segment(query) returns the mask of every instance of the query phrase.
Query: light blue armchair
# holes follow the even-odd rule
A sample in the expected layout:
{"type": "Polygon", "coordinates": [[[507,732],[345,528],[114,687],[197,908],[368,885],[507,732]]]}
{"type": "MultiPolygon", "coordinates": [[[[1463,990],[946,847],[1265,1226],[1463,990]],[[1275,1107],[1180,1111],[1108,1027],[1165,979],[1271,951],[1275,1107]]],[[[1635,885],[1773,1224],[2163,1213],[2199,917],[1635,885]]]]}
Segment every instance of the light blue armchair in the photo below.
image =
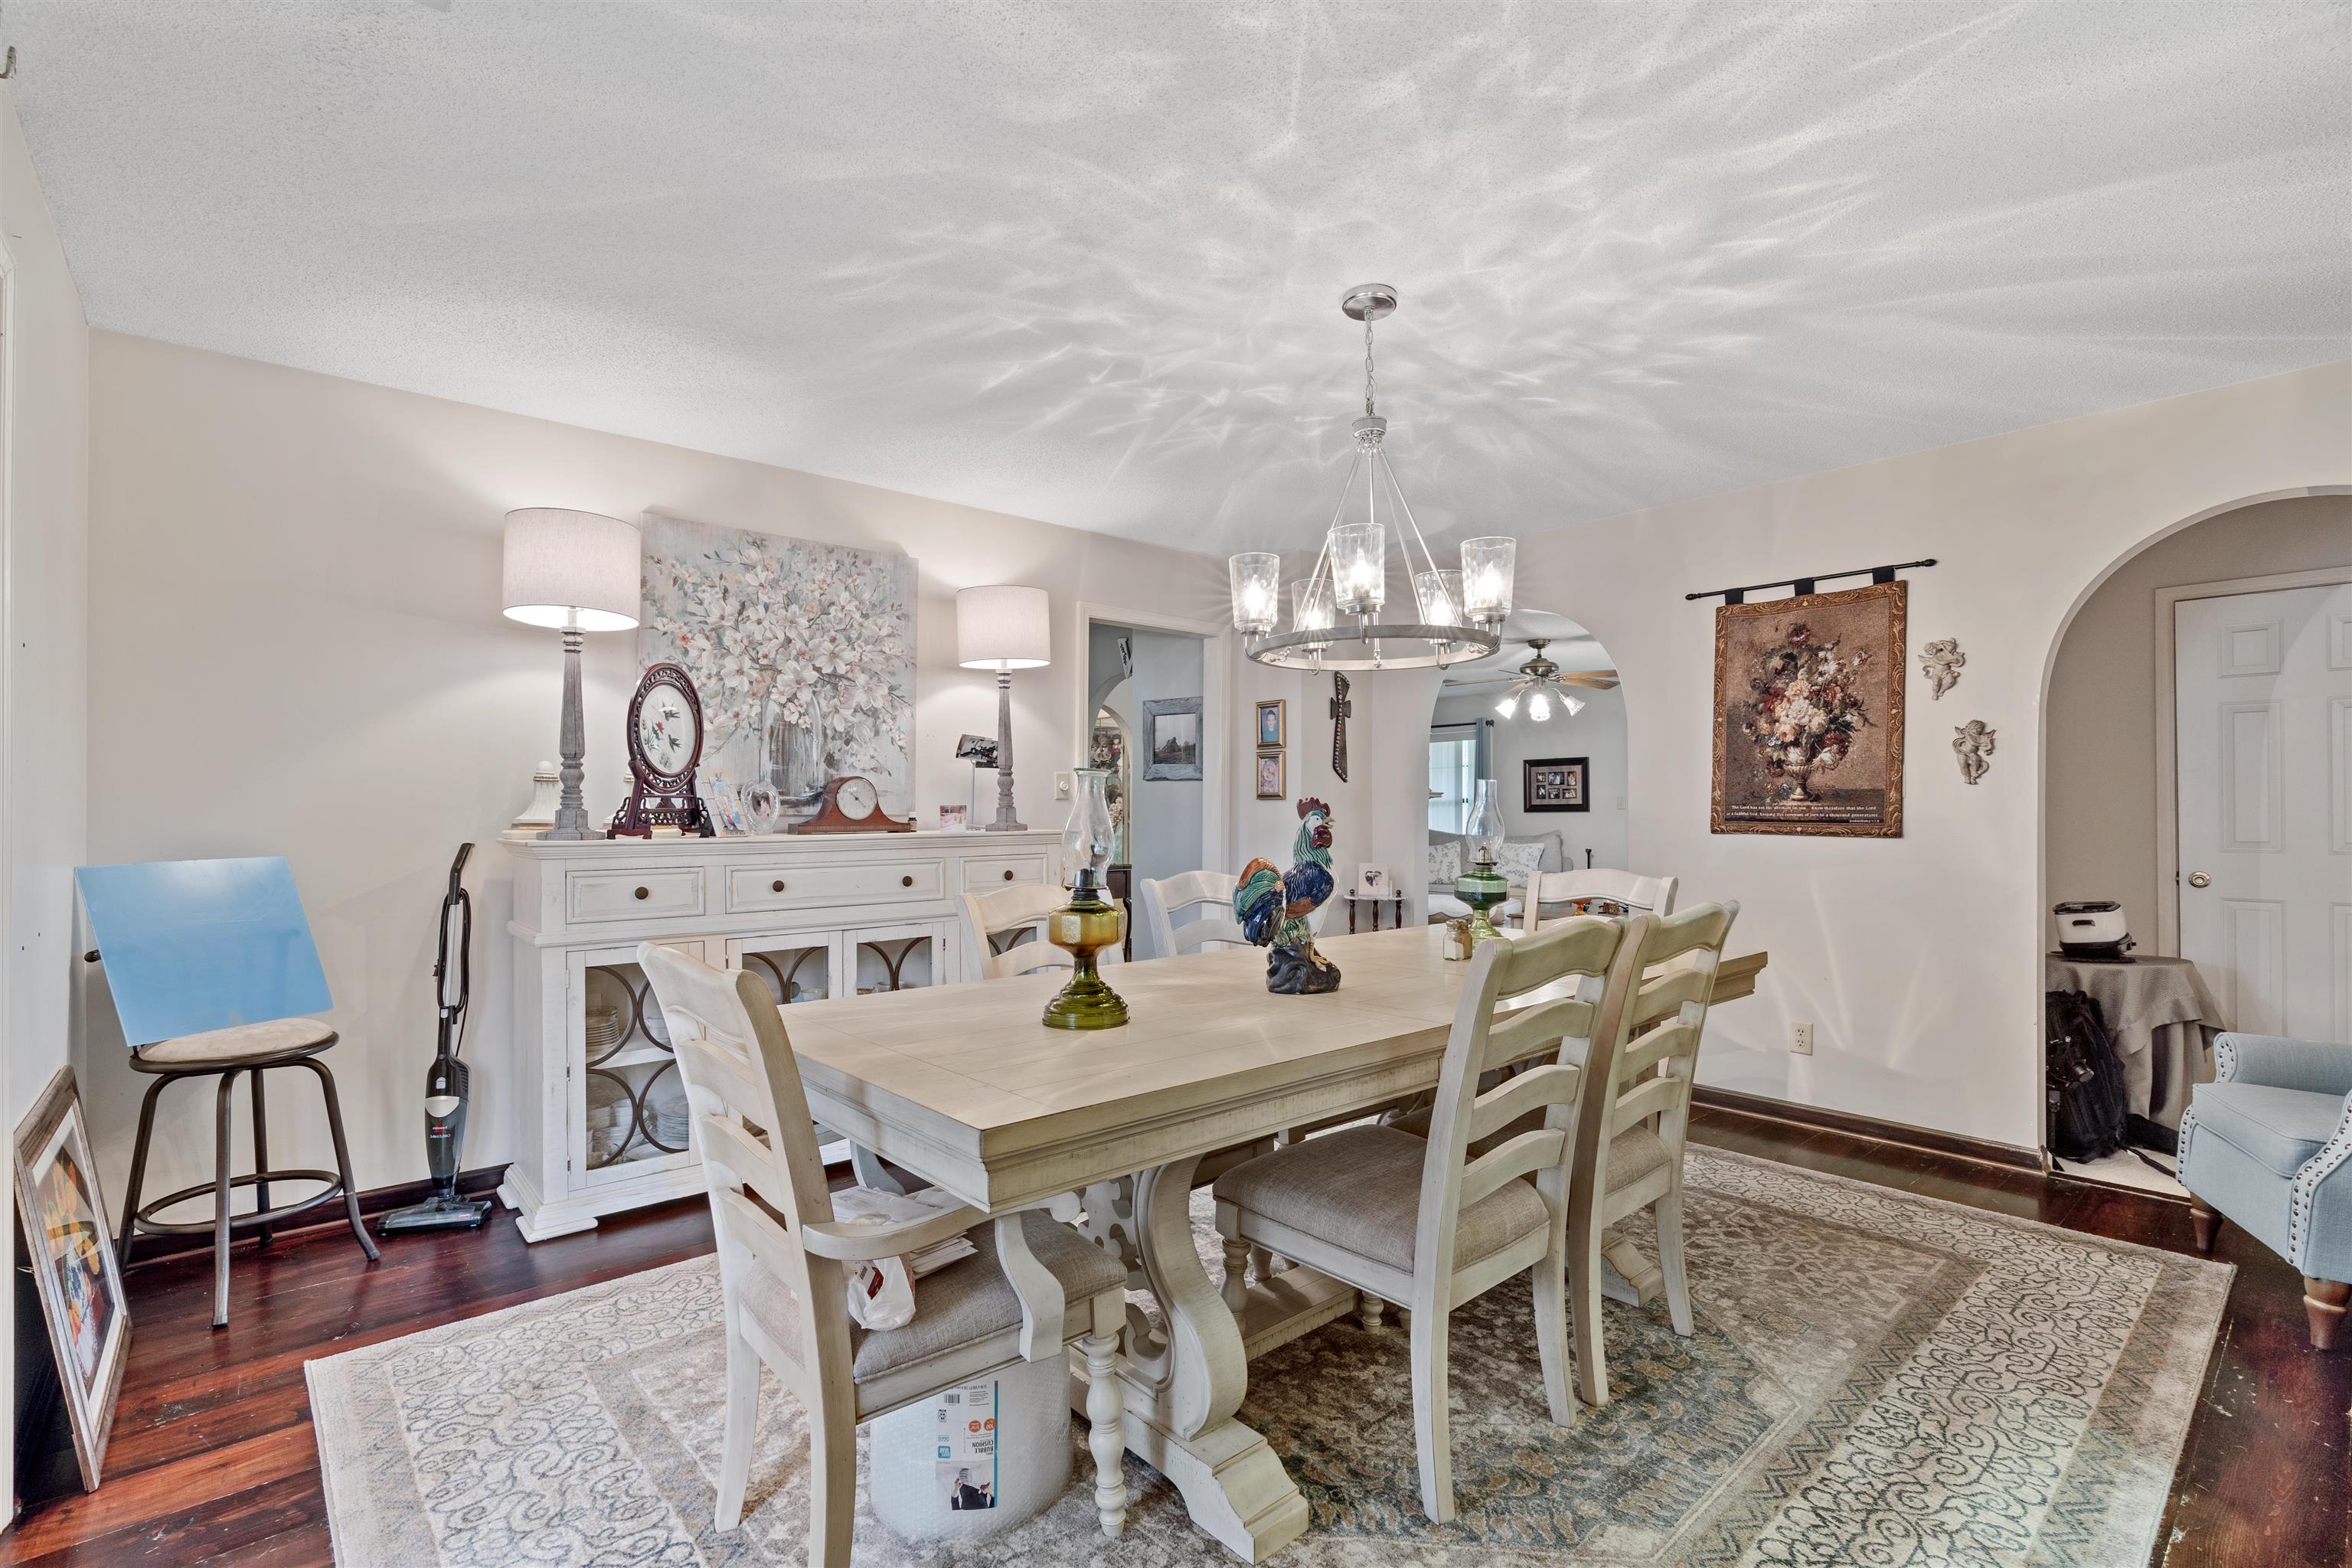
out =
{"type": "Polygon", "coordinates": [[[2223,1216],[2287,1259],[2302,1274],[2313,1345],[2329,1350],[2352,1297],[2352,1046],[2224,1032],[2215,1041],[2217,1082],[2197,1086],[2180,1128],[2179,1174],[2189,1192],[2198,1248],[2210,1251],[2223,1216]]]}

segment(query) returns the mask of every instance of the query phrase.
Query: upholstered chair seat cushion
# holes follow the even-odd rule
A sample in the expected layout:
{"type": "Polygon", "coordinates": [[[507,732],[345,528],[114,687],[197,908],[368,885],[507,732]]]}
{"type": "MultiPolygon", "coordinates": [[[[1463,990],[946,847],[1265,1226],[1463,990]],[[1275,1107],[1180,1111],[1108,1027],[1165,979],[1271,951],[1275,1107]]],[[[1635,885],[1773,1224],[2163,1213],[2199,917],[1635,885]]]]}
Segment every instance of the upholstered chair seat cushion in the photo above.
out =
{"type": "MultiPolygon", "coordinates": [[[[856,1342],[852,1369],[854,1381],[864,1382],[1021,1326],[1021,1305],[999,1262],[992,1223],[968,1232],[977,1253],[914,1281],[916,1313],[904,1328],[866,1331],[851,1325],[856,1342]]],[[[1024,1230],[1033,1256],[1062,1283],[1066,1301],[1078,1302],[1124,1284],[1127,1270],[1119,1260],[1041,1212],[1023,1215],[1024,1230]]],[[[744,1301],[762,1328],[786,1350],[798,1348],[789,1303],[774,1300],[767,1291],[747,1291],[744,1301]]]]}
{"type": "Polygon", "coordinates": [[[319,1045],[334,1038],[334,1030],[320,1020],[308,1017],[293,1017],[233,1026],[162,1040],[138,1047],[137,1054],[142,1061],[163,1066],[191,1067],[266,1058],[319,1045]]]}
{"type": "MultiPolygon", "coordinates": [[[[1354,1126],[1279,1149],[1234,1168],[1216,1180],[1213,1195],[1237,1207],[1398,1270],[1412,1270],[1427,1143],[1387,1126],[1354,1126]]],[[[1523,1178],[1515,1178],[1462,1211],[1457,1221],[1455,1268],[1475,1264],[1547,1224],[1547,1209],[1534,1186],[1523,1178]]]]}
{"type": "Polygon", "coordinates": [[[2199,1086],[2195,1100],[2199,1134],[2217,1136],[2282,1178],[2291,1178],[2333,1137],[2345,1113],[2343,1096],[2240,1081],[2228,1081],[2199,1086]]]}
{"type": "MultiPolygon", "coordinates": [[[[1610,1191],[1622,1191],[1670,1162],[1672,1155],[1659,1138],[1645,1126],[1636,1126],[1617,1133],[1611,1142],[1606,1176],[1610,1191]]],[[[1467,1152],[1471,1158],[1480,1157],[1513,1137],[1541,1128],[1542,1111],[1530,1111],[1488,1137],[1472,1142],[1467,1152]]],[[[1426,1139],[1431,1113],[1424,1108],[1407,1113],[1391,1126],[1417,1139],[1426,1139]]]]}

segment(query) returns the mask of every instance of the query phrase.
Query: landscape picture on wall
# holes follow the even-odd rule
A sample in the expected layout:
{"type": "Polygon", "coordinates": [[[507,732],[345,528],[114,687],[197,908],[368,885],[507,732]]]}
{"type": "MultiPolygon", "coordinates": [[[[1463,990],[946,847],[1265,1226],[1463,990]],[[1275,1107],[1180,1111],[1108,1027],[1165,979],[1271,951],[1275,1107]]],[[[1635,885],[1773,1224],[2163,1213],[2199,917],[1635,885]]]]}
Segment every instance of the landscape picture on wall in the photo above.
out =
{"type": "Polygon", "coordinates": [[[1145,749],[1144,780],[1151,782],[1202,779],[1202,698],[1150,699],[1142,703],[1145,749]]]}
{"type": "Polygon", "coordinates": [[[764,781],[781,792],[787,819],[808,816],[832,778],[855,773],[876,784],[886,814],[908,818],[913,810],[914,563],[907,557],[649,515],[644,524],[643,616],[638,646],[640,666],[673,662],[688,670],[702,706],[708,739],[702,760],[744,786],[764,781]]]}
{"type": "Polygon", "coordinates": [[[1901,837],[1902,827],[1905,633],[1907,584],[1899,581],[1839,592],[1720,607],[1717,613],[1716,696],[1711,826],[1713,832],[1901,837]]]}

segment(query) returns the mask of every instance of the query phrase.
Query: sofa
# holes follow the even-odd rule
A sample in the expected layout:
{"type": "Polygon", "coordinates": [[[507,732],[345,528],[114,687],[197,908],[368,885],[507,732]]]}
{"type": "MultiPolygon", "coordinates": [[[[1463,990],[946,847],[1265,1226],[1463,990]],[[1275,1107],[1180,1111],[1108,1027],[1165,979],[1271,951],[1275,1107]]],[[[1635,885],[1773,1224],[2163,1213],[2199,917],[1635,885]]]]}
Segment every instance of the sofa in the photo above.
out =
{"type": "Polygon", "coordinates": [[[2179,1129],[2178,1174],[2190,1194],[2195,1240],[2200,1251],[2210,1249],[2225,1217],[2289,1262],[2302,1276],[2311,1341],[2317,1350],[2332,1348],[2352,1296],[2352,1046],[2228,1032],[2214,1040],[2215,1082],[2196,1085],[2179,1129]]]}

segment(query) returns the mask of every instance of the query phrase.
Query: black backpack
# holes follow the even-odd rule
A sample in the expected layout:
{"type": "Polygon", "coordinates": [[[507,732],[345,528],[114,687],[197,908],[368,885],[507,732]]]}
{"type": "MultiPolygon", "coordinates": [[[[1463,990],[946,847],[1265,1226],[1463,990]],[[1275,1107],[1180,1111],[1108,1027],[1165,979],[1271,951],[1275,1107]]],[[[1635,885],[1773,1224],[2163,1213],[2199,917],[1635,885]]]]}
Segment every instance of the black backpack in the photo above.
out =
{"type": "Polygon", "coordinates": [[[2098,1160],[2119,1151],[2126,1143],[2126,1107],[2124,1068],[2095,1000],[2081,991],[2051,991],[2046,995],[2046,1058],[2049,1148],[2058,1158],[2082,1162],[2098,1160]]]}

